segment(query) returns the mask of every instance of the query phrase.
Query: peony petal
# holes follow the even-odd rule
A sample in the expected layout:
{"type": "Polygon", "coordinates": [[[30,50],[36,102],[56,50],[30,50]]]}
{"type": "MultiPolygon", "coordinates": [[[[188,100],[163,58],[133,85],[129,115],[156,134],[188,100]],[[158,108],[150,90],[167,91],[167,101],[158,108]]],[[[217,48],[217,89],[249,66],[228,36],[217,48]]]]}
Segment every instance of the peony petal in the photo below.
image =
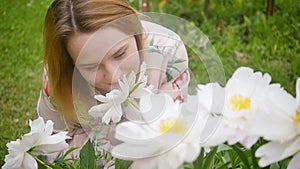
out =
{"type": "Polygon", "coordinates": [[[115,123],[119,122],[121,120],[122,114],[122,108],[120,104],[119,105],[115,105],[111,108],[113,109],[109,109],[113,112],[111,113],[112,115],[112,121],[115,123]]]}
{"type": "Polygon", "coordinates": [[[38,165],[36,161],[32,156],[27,153],[25,153],[24,159],[22,165],[23,168],[26,169],[38,169],[38,165]]]}
{"type": "Polygon", "coordinates": [[[259,137],[257,136],[255,136],[247,135],[243,140],[239,141],[245,148],[250,149],[252,146],[253,145],[258,141],[259,137]]]}
{"type": "Polygon", "coordinates": [[[132,164],[130,168],[133,169],[155,169],[157,168],[158,158],[154,157],[150,158],[146,158],[135,160],[132,164]]]}
{"type": "Polygon", "coordinates": [[[37,119],[33,121],[29,120],[29,125],[31,128],[31,129],[30,133],[37,132],[43,132],[45,127],[44,128],[45,124],[44,119],[42,117],[38,117],[37,119]]]}
{"type": "Polygon", "coordinates": [[[59,132],[59,133],[46,137],[42,138],[42,139],[39,144],[39,145],[36,146],[34,150],[43,152],[49,154],[47,153],[57,152],[61,151],[67,148],[68,148],[68,144],[66,143],[66,139],[72,138],[68,136],[67,137],[67,132],[59,132]]]}
{"type": "Polygon", "coordinates": [[[47,154],[56,152],[60,152],[68,148],[69,147],[69,143],[68,145],[65,141],[60,142],[55,144],[44,144],[40,145],[35,148],[34,149],[33,151],[39,152],[37,153],[43,152],[43,154],[47,154]]]}
{"type": "Polygon", "coordinates": [[[121,91],[117,89],[113,89],[113,90],[106,94],[106,98],[107,96],[110,100],[108,101],[115,100],[117,99],[115,98],[120,98],[118,97],[122,96],[122,92],[121,91]]]}
{"type": "Polygon", "coordinates": [[[140,67],[139,77],[138,78],[137,83],[142,82],[146,82],[147,80],[147,76],[145,75],[147,66],[145,62],[143,62],[140,67]]]}
{"type": "MultiPolygon", "coordinates": [[[[287,117],[290,116],[294,116],[295,110],[297,109],[296,105],[296,101],[294,97],[282,88],[278,88],[278,87],[272,85],[270,88],[270,89],[267,94],[267,100],[264,101],[267,103],[268,103],[266,108],[270,108],[275,106],[277,109],[276,113],[283,114],[287,117]]],[[[273,114],[275,112],[269,112],[273,114]]]]}
{"type": "Polygon", "coordinates": [[[22,164],[24,158],[24,154],[26,153],[22,152],[19,152],[19,154],[9,154],[5,156],[5,160],[4,158],[5,163],[2,167],[2,169],[6,169],[19,168],[22,164]]]}
{"type": "Polygon", "coordinates": [[[28,151],[23,147],[25,146],[21,145],[20,139],[15,140],[17,141],[12,141],[6,144],[6,145],[8,149],[9,154],[14,154],[14,155],[19,153],[22,152],[28,151]]]}
{"type": "Polygon", "coordinates": [[[179,113],[180,112],[173,109],[176,109],[176,105],[170,95],[161,93],[162,94],[151,94],[150,98],[151,102],[150,103],[146,103],[142,102],[140,105],[140,106],[144,121],[149,124],[157,122],[159,123],[161,119],[163,119],[171,115],[176,117],[177,116],[178,118],[179,113]],[[143,110],[144,105],[143,104],[150,104],[144,106],[148,106],[151,105],[151,109],[148,111],[144,112],[144,108],[143,110]]]}
{"type": "Polygon", "coordinates": [[[101,95],[95,95],[94,98],[101,102],[106,103],[104,102],[108,102],[111,100],[105,96],[101,95]]]}
{"type": "Polygon", "coordinates": [[[190,163],[196,160],[200,153],[201,148],[200,144],[195,143],[193,144],[187,144],[186,149],[186,151],[184,161],[190,163]]]}
{"type": "Polygon", "coordinates": [[[119,79],[119,85],[122,91],[123,95],[127,97],[129,94],[129,89],[130,91],[129,87],[129,84],[122,83],[119,79]]]}
{"type": "Polygon", "coordinates": [[[152,106],[151,99],[151,94],[148,94],[140,97],[139,107],[141,112],[146,112],[150,111],[153,105],[152,106]]]}
{"type": "Polygon", "coordinates": [[[235,130],[226,126],[226,124],[222,116],[217,117],[213,116],[209,116],[206,124],[204,127],[203,132],[201,135],[200,141],[201,145],[205,146],[206,147],[216,146],[225,142],[231,137],[235,134],[235,130]]]}
{"type": "Polygon", "coordinates": [[[224,105],[225,95],[225,89],[221,87],[218,83],[210,83],[204,86],[200,86],[198,85],[197,95],[198,97],[198,110],[199,112],[210,113],[221,113],[223,109],[224,105]]]}
{"type": "Polygon", "coordinates": [[[286,145],[278,143],[279,142],[270,142],[258,148],[255,154],[256,157],[261,157],[261,159],[259,161],[259,165],[260,167],[264,167],[276,162],[277,162],[287,157],[283,157],[282,154],[283,153],[285,148],[286,148],[286,145]]]}
{"type": "Polygon", "coordinates": [[[48,120],[45,125],[45,128],[43,132],[43,135],[49,136],[50,135],[53,133],[53,128],[54,122],[50,120],[48,120]]]}
{"type": "Polygon", "coordinates": [[[88,113],[95,118],[100,117],[102,117],[104,113],[105,112],[111,108],[112,107],[112,103],[104,103],[102,104],[101,104],[94,106],[89,109],[88,113]]]}
{"type": "Polygon", "coordinates": [[[251,78],[253,75],[254,74],[253,69],[246,67],[241,67],[236,70],[228,81],[225,88],[226,88],[227,91],[231,91],[233,93],[245,93],[249,87],[251,83],[252,82],[248,82],[252,80],[251,78]],[[236,86],[241,86],[238,88],[236,88],[236,86]],[[245,85],[240,85],[243,84],[245,85]],[[240,92],[235,92],[238,91],[240,92]]]}
{"type": "Polygon", "coordinates": [[[290,141],[283,143],[287,146],[286,147],[283,153],[281,154],[285,157],[286,157],[290,156],[294,154],[300,150],[300,137],[299,135],[297,136],[293,139],[290,140],[290,141]]]}
{"type": "Polygon", "coordinates": [[[146,97],[144,97],[144,98],[140,100],[139,105],[139,106],[141,113],[148,113],[144,115],[148,116],[147,115],[147,114],[151,115],[150,111],[151,112],[156,112],[157,110],[161,110],[164,105],[165,100],[164,96],[160,95],[160,98],[158,95],[154,94],[150,94],[148,98],[146,97]],[[163,103],[161,104],[156,104],[158,103],[163,103]]]}
{"type": "Polygon", "coordinates": [[[268,140],[279,141],[284,141],[290,139],[296,135],[298,133],[296,133],[294,128],[293,123],[290,119],[284,118],[280,115],[274,112],[274,111],[278,111],[277,110],[274,106],[269,108],[268,113],[266,112],[259,111],[247,121],[245,127],[246,125],[245,131],[251,135],[255,135],[260,136],[268,140]],[[269,117],[272,116],[272,118],[269,117]]]}
{"type": "Polygon", "coordinates": [[[289,163],[288,167],[286,168],[289,169],[300,169],[300,152],[298,152],[291,160],[289,163]]]}
{"type": "Polygon", "coordinates": [[[286,141],[294,137],[297,133],[292,117],[295,111],[295,107],[296,103],[294,98],[280,87],[272,85],[266,94],[265,98],[258,108],[257,113],[252,116],[248,121],[246,125],[244,125],[248,127],[246,129],[249,133],[263,137],[268,140],[279,141],[286,141]]]}
{"type": "Polygon", "coordinates": [[[106,112],[102,118],[102,122],[108,125],[110,121],[112,116],[112,112],[111,111],[107,111],[109,112],[106,112]]]}
{"type": "Polygon", "coordinates": [[[184,154],[186,154],[185,152],[184,145],[180,144],[180,145],[173,149],[157,157],[158,159],[159,157],[158,165],[158,169],[167,169],[165,168],[171,169],[175,169],[179,168],[182,163],[183,165],[184,154]]]}
{"type": "Polygon", "coordinates": [[[139,145],[129,144],[125,143],[121,143],[113,148],[111,152],[114,157],[127,160],[132,160],[146,158],[152,157],[154,155],[159,153],[161,148],[162,147],[158,144],[139,145]]]}
{"type": "Polygon", "coordinates": [[[124,75],[122,81],[123,79],[123,83],[128,85],[130,89],[132,89],[134,85],[136,80],[136,76],[134,72],[133,70],[129,75],[127,78],[126,75],[124,75]]]}
{"type": "Polygon", "coordinates": [[[27,151],[31,149],[33,147],[39,144],[39,142],[42,135],[43,137],[42,133],[28,133],[24,135],[20,141],[20,144],[24,147],[25,151],[27,151]]]}
{"type": "Polygon", "coordinates": [[[153,132],[146,126],[142,126],[142,124],[138,124],[130,122],[124,122],[116,126],[116,130],[115,137],[120,140],[124,142],[135,144],[145,144],[145,142],[149,139],[153,139],[155,136],[153,132]]]}

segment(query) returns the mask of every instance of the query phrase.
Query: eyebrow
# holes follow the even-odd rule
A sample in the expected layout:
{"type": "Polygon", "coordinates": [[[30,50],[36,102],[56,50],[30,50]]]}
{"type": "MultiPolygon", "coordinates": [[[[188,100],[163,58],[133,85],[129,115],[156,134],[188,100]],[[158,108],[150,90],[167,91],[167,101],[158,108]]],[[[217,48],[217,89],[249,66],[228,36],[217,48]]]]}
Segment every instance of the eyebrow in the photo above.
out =
{"type": "MultiPolygon", "coordinates": [[[[122,46],[115,52],[111,55],[109,56],[115,56],[119,54],[122,50],[127,50],[129,46],[129,44],[125,44],[122,46]]],[[[78,65],[81,67],[91,67],[98,66],[98,63],[83,63],[78,65]]]]}

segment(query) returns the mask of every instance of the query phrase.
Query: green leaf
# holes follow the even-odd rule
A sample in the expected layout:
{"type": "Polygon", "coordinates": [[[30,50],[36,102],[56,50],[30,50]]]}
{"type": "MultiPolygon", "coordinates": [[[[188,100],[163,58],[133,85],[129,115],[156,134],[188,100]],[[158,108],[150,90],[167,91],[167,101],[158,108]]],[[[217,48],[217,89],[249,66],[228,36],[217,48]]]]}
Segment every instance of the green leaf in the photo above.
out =
{"type": "Polygon", "coordinates": [[[95,151],[93,145],[90,140],[83,146],[83,147],[80,152],[80,168],[83,169],[95,169],[96,167],[96,160],[95,151]]]}
{"type": "Polygon", "coordinates": [[[132,161],[129,161],[120,159],[116,159],[115,161],[115,165],[116,169],[128,169],[132,163],[132,161]]]}
{"type": "Polygon", "coordinates": [[[273,163],[275,164],[270,165],[270,169],[280,169],[280,167],[278,163],[273,163]]]}
{"type": "Polygon", "coordinates": [[[203,161],[204,159],[204,148],[201,148],[201,149],[200,153],[198,157],[193,163],[194,168],[202,168],[203,161]]]}
{"type": "Polygon", "coordinates": [[[205,169],[213,168],[212,167],[212,166],[215,154],[216,154],[218,148],[217,146],[213,148],[208,154],[205,158],[204,164],[202,168],[205,169]]]}
{"type": "Polygon", "coordinates": [[[68,149],[64,155],[62,159],[65,159],[70,153],[79,148],[81,147],[73,147],[69,149],[68,149]]]}
{"type": "Polygon", "coordinates": [[[195,169],[194,165],[192,164],[194,163],[184,163],[183,168],[186,169],[195,169]]]}
{"type": "Polygon", "coordinates": [[[48,167],[38,161],[38,169],[47,169],[48,167]]]}
{"type": "Polygon", "coordinates": [[[240,148],[235,145],[232,145],[233,150],[238,154],[238,156],[244,164],[247,169],[250,169],[251,168],[248,160],[246,155],[245,154],[240,148]]]}
{"type": "Polygon", "coordinates": [[[219,167],[216,169],[227,169],[229,164],[231,163],[229,161],[223,164],[219,167]]]}
{"type": "Polygon", "coordinates": [[[257,145],[253,145],[251,148],[251,154],[252,164],[253,168],[259,168],[257,158],[255,157],[255,153],[257,149],[259,146],[257,145]]]}
{"type": "Polygon", "coordinates": [[[61,167],[56,165],[50,164],[48,165],[53,169],[64,169],[61,167]]]}

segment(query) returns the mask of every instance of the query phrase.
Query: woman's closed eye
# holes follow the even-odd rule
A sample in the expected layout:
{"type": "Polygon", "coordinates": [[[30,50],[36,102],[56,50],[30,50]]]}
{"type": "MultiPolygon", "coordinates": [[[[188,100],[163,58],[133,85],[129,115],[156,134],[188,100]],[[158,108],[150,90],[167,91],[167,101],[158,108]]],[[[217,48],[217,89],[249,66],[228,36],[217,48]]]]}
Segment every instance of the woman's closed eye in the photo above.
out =
{"type": "Polygon", "coordinates": [[[94,67],[87,67],[86,70],[93,71],[97,69],[97,66],[92,66],[94,67]]]}
{"type": "Polygon", "coordinates": [[[120,49],[113,55],[115,59],[118,59],[123,57],[123,55],[124,57],[126,53],[128,48],[128,45],[124,46],[120,49]]]}
{"type": "Polygon", "coordinates": [[[98,66],[99,65],[93,65],[89,66],[86,66],[85,69],[89,71],[93,71],[97,70],[98,66]]]}
{"type": "Polygon", "coordinates": [[[126,53],[126,51],[124,50],[122,51],[117,53],[114,57],[116,59],[123,57],[126,53]]]}

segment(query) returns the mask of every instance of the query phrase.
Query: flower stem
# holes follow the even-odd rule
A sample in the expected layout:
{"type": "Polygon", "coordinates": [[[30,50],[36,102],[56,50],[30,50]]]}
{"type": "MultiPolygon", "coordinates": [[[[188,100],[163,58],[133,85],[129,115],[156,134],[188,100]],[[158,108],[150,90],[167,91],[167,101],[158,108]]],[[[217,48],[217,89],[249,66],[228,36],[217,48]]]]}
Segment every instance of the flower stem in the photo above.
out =
{"type": "Polygon", "coordinates": [[[139,110],[139,106],[134,102],[130,100],[132,99],[128,99],[128,101],[132,106],[138,110],[139,110]]]}
{"type": "Polygon", "coordinates": [[[49,169],[51,169],[53,168],[48,165],[43,161],[36,156],[29,152],[25,152],[27,153],[33,157],[37,162],[49,169]]]}
{"type": "Polygon", "coordinates": [[[129,96],[128,97],[132,94],[132,92],[142,84],[142,82],[140,82],[136,84],[129,92],[129,96]]]}

